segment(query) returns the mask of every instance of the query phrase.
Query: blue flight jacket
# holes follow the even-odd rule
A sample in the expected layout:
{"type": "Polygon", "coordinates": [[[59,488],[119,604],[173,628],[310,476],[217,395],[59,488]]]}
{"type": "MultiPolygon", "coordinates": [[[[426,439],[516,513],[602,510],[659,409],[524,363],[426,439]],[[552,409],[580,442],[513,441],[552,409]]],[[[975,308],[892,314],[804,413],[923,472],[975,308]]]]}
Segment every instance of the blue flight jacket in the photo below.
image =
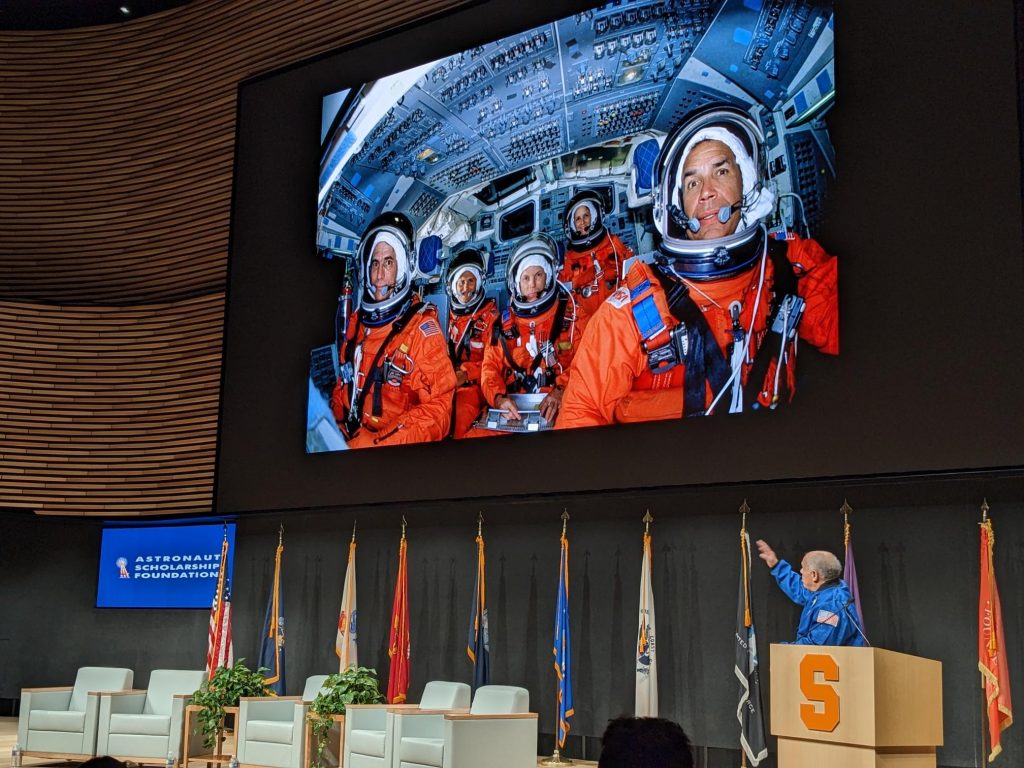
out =
{"type": "Polygon", "coordinates": [[[795,644],[850,646],[862,646],[867,645],[858,630],[860,621],[848,587],[841,579],[824,586],[817,591],[810,591],[803,586],[800,574],[794,571],[786,561],[780,559],[771,572],[782,591],[795,603],[803,606],[795,644]]]}

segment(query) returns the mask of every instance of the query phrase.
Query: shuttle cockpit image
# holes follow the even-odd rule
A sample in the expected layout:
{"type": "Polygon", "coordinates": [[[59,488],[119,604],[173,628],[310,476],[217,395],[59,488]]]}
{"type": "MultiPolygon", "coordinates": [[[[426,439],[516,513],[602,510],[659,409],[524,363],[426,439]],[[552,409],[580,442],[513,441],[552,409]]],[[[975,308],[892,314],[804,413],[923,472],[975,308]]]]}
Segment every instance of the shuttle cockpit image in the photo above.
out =
{"type": "MultiPolygon", "coordinates": [[[[399,215],[412,226],[408,269],[416,300],[433,308],[424,317],[447,338],[455,383],[452,391],[403,392],[406,414],[361,425],[382,435],[416,417],[435,397],[480,406],[478,419],[456,421],[452,404],[443,438],[493,435],[774,408],[794,397],[798,336],[826,354],[838,354],[836,259],[814,240],[825,218],[836,162],[826,120],[835,96],[832,3],[819,0],[619,0],[325,98],[316,226],[317,256],[343,264],[336,327],[324,329],[324,343],[311,351],[307,451],[342,450],[356,437],[331,406],[341,385],[373,380],[396,387],[393,360],[403,355],[383,345],[380,361],[360,355],[367,267],[358,256],[371,224],[385,214],[399,215]],[[525,242],[541,235],[555,243],[560,310],[540,340],[516,324],[509,260],[525,242]],[[473,253],[473,273],[489,315],[474,325],[453,293],[459,254],[473,253]],[[543,393],[506,389],[514,379],[535,380],[557,358],[560,371],[543,393]],[[538,349],[534,355],[485,354],[503,345],[505,349],[538,349]],[[604,374],[611,359],[627,374],[611,383],[604,374]],[[488,400],[498,378],[506,383],[498,403],[488,400]],[[573,317],[572,350],[561,327],[573,317]],[[475,386],[472,398],[456,393],[475,386]],[[356,355],[364,370],[351,370],[356,355]]],[[[400,429],[373,445],[403,442],[400,429]]]]}

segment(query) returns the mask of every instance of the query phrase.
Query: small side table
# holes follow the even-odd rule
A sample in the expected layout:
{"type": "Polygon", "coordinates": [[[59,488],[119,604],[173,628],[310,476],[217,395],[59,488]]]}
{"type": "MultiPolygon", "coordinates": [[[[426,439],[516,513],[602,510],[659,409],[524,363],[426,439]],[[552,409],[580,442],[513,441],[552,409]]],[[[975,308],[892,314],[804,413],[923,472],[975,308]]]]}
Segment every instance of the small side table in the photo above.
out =
{"type": "Polygon", "coordinates": [[[225,707],[225,716],[221,721],[217,736],[215,749],[214,753],[190,756],[190,750],[193,726],[193,714],[204,708],[194,704],[189,704],[185,706],[184,719],[183,750],[181,768],[190,768],[191,763],[204,763],[210,768],[214,765],[227,765],[237,752],[235,729],[231,730],[231,738],[230,751],[225,752],[227,738],[224,723],[228,716],[233,716],[236,721],[239,710],[238,706],[225,707]]]}

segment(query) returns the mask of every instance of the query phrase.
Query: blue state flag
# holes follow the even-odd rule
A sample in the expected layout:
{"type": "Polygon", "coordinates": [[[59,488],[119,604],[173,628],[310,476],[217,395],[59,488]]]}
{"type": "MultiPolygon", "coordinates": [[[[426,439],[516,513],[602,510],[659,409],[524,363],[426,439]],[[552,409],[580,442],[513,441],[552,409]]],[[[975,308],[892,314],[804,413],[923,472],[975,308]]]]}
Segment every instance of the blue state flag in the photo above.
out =
{"type": "Polygon", "coordinates": [[[281,591],[281,565],[283,550],[283,544],[280,538],[275,557],[275,567],[272,587],[268,600],[261,640],[261,647],[258,667],[269,670],[264,674],[266,688],[274,695],[285,695],[285,662],[284,615],[283,597],[281,591]]]}
{"type": "Polygon", "coordinates": [[[479,687],[490,684],[489,647],[489,633],[485,585],[485,565],[484,542],[482,535],[478,535],[476,539],[478,556],[475,588],[468,635],[467,654],[473,665],[473,679],[472,690],[474,694],[479,687]]]}
{"type": "Polygon", "coordinates": [[[571,650],[569,604],[568,541],[564,531],[561,538],[560,572],[555,620],[553,652],[555,657],[554,666],[558,680],[557,704],[558,708],[558,729],[556,735],[556,742],[558,749],[563,748],[570,728],[570,720],[574,714],[571,677],[571,650]]]}

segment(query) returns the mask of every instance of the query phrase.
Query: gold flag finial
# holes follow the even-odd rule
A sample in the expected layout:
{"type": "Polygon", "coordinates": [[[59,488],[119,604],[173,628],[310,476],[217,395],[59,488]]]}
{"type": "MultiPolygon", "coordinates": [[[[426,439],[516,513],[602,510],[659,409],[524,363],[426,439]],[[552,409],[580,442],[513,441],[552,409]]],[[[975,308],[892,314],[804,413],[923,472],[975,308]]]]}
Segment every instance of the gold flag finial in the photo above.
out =
{"type": "Polygon", "coordinates": [[[279,546],[283,546],[283,532],[284,528],[283,523],[279,523],[279,538],[278,542],[279,546]]]}
{"type": "Polygon", "coordinates": [[[567,508],[563,508],[563,512],[561,518],[563,522],[562,535],[565,536],[567,529],[567,524],[570,518],[567,508]]]}
{"type": "Polygon", "coordinates": [[[481,510],[478,513],[478,527],[477,536],[480,537],[482,536],[482,525],[484,521],[484,518],[481,510]]]}
{"type": "Polygon", "coordinates": [[[351,542],[355,544],[356,538],[356,534],[357,520],[353,520],[353,524],[351,542]]]}
{"type": "Polygon", "coordinates": [[[228,535],[228,523],[227,519],[223,519],[223,539],[227,541],[228,535]]]}
{"type": "Polygon", "coordinates": [[[649,508],[648,508],[642,520],[645,524],[645,534],[650,532],[649,531],[650,524],[654,519],[650,512],[649,508]]]}
{"type": "Polygon", "coordinates": [[[406,536],[407,521],[405,516],[403,515],[401,519],[401,536],[402,540],[405,540],[406,536]]]}
{"type": "Polygon", "coordinates": [[[982,513],[982,522],[986,522],[988,519],[988,515],[990,508],[987,502],[987,498],[983,498],[983,501],[980,508],[982,513]]]}
{"type": "Polygon", "coordinates": [[[738,511],[740,511],[742,516],[742,529],[745,530],[747,513],[748,514],[751,510],[745,498],[738,511]]]}

